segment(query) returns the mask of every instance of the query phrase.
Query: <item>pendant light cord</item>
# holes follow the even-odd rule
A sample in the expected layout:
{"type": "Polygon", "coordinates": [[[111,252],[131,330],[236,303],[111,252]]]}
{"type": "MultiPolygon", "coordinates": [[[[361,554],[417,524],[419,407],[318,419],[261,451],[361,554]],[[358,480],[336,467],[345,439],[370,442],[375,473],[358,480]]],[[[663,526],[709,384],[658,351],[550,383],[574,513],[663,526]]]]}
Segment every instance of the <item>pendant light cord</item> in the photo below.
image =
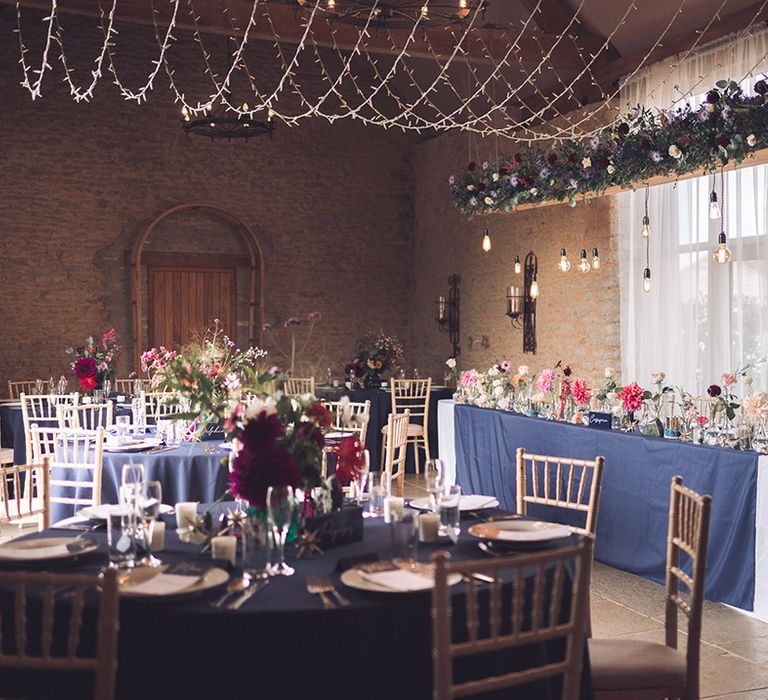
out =
{"type": "MultiPolygon", "coordinates": [[[[650,270],[650,234],[646,238],[646,269],[650,270]]],[[[646,184],[645,197],[645,212],[646,222],[648,219],[648,212],[649,190],[649,186],[650,185],[646,184]]]]}

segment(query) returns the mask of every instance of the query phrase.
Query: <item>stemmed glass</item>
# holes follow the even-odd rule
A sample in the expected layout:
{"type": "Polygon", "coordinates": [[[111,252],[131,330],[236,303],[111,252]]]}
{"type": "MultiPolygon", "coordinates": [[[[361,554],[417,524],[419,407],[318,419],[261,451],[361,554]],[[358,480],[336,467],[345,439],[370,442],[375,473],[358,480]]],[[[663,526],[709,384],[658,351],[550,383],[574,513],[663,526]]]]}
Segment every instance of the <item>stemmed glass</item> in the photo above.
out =
{"type": "Polygon", "coordinates": [[[354,485],[357,505],[361,507],[363,506],[364,495],[367,481],[369,476],[370,468],[370,455],[368,450],[364,450],[363,454],[364,458],[364,463],[359,472],[358,477],[355,481],[354,485]]]}
{"type": "Polygon", "coordinates": [[[294,489],[290,486],[270,486],[267,492],[267,503],[269,523],[272,528],[275,542],[277,546],[277,563],[272,566],[270,574],[288,576],[294,574],[294,569],[285,563],[284,556],[285,542],[293,516],[295,505],[295,498],[294,489]]]}
{"type": "Polygon", "coordinates": [[[438,459],[431,459],[426,462],[425,467],[425,487],[430,496],[431,505],[433,513],[439,515],[440,507],[440,497],[445,485],[445,469],[442,460],[438,459]]]}
{"type": "Polygon", "coordinates": [[[127,510],[128,526],[136,547],[140,547],[139,519],[141,515],[141,501],[143,496],[145,483],[144,474],[144,465],[139,463],[130,463],[123,466],[121,477],[120,502],[121,506],[127,510]]]}
{"type": "Polygon", "coordinates": [[[141,563],[146,566],[153,567],[161,566],[162,562],[152,554],[151,549],[155,525],[160,513],[160,506],[162,502],[162,489],[161,482],[157,481],[147,481],[145,491],[141,506],[142,522],[142,527],[146,554],[141,563]]]}

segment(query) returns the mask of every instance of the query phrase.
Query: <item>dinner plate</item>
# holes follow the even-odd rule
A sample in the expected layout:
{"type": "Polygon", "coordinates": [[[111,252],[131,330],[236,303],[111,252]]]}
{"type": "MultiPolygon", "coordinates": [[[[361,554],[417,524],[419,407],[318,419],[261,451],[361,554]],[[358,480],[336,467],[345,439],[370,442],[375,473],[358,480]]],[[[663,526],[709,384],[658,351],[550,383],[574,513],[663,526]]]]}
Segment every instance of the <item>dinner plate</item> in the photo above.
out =
{"type": "Polygon", "coordinates": [[[0,562],[28,563],[54,561],[64,559],[74,558],[94,551],[98,549],[98,544],[93,540],[74,537],[48,537],[26,540],[16,540],[0,545],[0,562]],[[73,545],[72,550],[67,545],[73,545]]]}
{"type": "Polygon", "coordinates": [[[234,450],[233,449],[233,443],[229,442],[224,442],[218,444],[219,449],[230,451],[234,450]]]}
{"type": "MultiPolygon", "coordinates": [[[[425,575],[421,576],[423,579],[423,586],[416,589],[412,588],[406,589],[386,586],[363,577],[362,572],[357,568],[352,568],[345,571],[340,576],[341,580],[346,586],[360,590],[379,593],[398,594],[404,594],[416,592],[433,590],[434,582],[431,573],[430,566],[421,564],[420,566],[423,570],[425,575]]],[[[451,574],[448,578],[448,584],[452,586],[461,581],[461,574],[451,574]]]]}
{"type": "MultiPolygon", "coordinates": [[[[78,512],[78,515],[91,520],[106,520],[109,514],[119,514],[127,507],[116,504],[102,504],[97,506],[89,506],[82,509],[78,512]]],[[[172,514],[174,511],[174,507],[167,504],[161,504],[159,510],[160,514],[172,514]]]]}
{"type": "MultiPolygon", "coordinates": [[[[468,512],[499,507],[499,501],[494,497],[478,495],[462,495],[460,502],[460,512],[468,512]]],[[[420,497],[410,501],[409,506],[418,510],[432,510],[431,497],[420,497]]]]}
{"type": "Polygon", "coordinates": [[[130,443],[119,445],[104,444],[103,451],[114,452],[137,452],[147,450],[160,445],[161,441],[156,438],[147,438],[143,440],[136,440],[130,443]]]}
{"type": "Polygon", "coordinates": [[[573,533],[568,527],[554,523],[542,521],[520,519],[508,520],[489,521],[471,526],[467,532],[476,537],[506,543],[539,543],[552,541],[569,537],[573,533]]]}
{"type": "Polygon", "coordinates": [[[151,579],[164,572],[167,567],[162,566],[157,568],[140,567],[129,570],[120,579],[119,591],[121,596],[134,599],[167,601],[173,599],[190,596],[221,586],[229,580],[229,574],[225,570],[218,567],[209,568],[193,583],[188,587],[166,594],[158,593],[152,594],[130,590],[134,586],[146,583],[151,579]]]}

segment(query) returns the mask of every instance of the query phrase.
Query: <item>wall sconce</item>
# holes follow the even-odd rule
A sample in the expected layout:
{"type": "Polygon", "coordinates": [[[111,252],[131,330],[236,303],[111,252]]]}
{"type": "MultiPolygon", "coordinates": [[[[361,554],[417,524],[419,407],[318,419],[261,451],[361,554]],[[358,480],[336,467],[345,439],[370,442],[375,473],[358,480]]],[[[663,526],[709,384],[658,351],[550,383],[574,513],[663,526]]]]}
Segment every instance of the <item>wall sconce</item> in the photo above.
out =
{"type": "Polygon", "coordinates": [[[506,315],[511,319],[513,328],[522,326],[522,318],[524,306],[524,295],[522,287],[510,286],[507,292],[507,306],[506,315]]]}
{"type": "Polygon", "coordinates": [[[445,332],[449,334],[449,339],[453,348],[453,352],[452,357],[456,358],[460,353],[460,295],[459,290],[460,276],[453,274],[448,279],[449,287],[448,296],[439,296],[436,302],[436,315],[435,319],[441,332],[445,332]]]}
{"type": "Polygon", "coordinates": [[[487,335],[483,335],[479,338],[473,338],[472,336],[468,336],[468,346],[471,351],[475,346],[479,345],[481,349],[489,349],[490,345],[489,338],[487,335]]]}
{"type": "Polygon", "coordinates": [[[523,327],[523,352],[536,354],[536,305],[539,294],[539,289],[537,277],[538,271],[538,265],[537,256],[531,250],[525,258],[524,273],[523,327]]]}

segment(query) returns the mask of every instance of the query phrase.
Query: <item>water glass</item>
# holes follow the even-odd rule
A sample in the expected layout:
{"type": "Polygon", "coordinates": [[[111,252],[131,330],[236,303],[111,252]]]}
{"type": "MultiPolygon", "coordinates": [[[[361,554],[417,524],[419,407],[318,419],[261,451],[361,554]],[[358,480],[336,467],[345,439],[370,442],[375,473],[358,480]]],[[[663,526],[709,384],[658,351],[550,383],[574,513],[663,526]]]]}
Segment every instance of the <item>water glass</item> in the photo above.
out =
{"type": "Polygon", "coordinates": [[[368,450],[364,450],[363,456],[364,458],[364,463],[360,470],[358,477],[351,485],[354,493],[357,505],[361,507],[363,506],[365,492],[369,477],[370,469],[370,455],[368,450]]]}
{"type": "Polygon", "coordinates": [[[115,416],[116,433],[118,437],[127,437],[130,433],[130,416],[124,415],[115,416]]]}
{"type": "Polygon", "coordinates": [[[446,472],[443,461],[439,459],[431,459],[426,462],[425,467],[425,487],[430,496],[433,513],[439,514],[439,493],[444,489],[446,472]]]}
{"type": "Polygon", "coordinates": [[[258,517],[246,517],[243,522],[242,541],[242,567],[245,576],[251,578],[267,578],[271,567],[271,559],[273,539],[268,524],[258,517]]]}
{"type": "Polygon", "coordinates": [[[440,535],[444,536],[447,535],[455,542],[460,531],[460,510],[461,488],[459,485],[450,485],[443,488],[439,495],[440,535]]]}
{"type": "Polygon", "coordinates": [[[414,566],[417,560],[418,532],[418,527],[417,520],[410,514],[406,514],[399,518],[395,518],[391,520],[390,525],[392,544],[392,561],[401,565],[414,566]]]}
{"type": "Polygon", "coordinates": [[[144,488],[144,465],[141,463],[128,463],[122,467],[121,482],[122,486],[125,487],[127,492],[132,492],[137,499],[143,494],[144,488]]]}
{"type": "Polygon", "coordinates": [[[295,573],[294,569],[286,564],[284,558],[285,541],[292,521],[296,502],[294,491],[291,486],[270,486],[267,492],[267,505],[269,522],[277,548],[277,562],[270,570],[271,575],[283,575],[288,576],[295,573]]]}
{"type": "Polygon", "coordinates": [[[157,481],[148,481],[146,485],[141,506],[142,524],[142,540],[144,547],[145,555],[140,564],[152,567],[160,566],[162,562],[153,555],[151,549],[151,544],[153,540],[154,528],[160,514],[160,506],[162,502],[162,489],[161,482],[157,481]]]}
{"type": "Polygon", "coordinates": [[[369,477],[369,489],[370,493],[369,508],[369,517],[384,517],[384,507],[385,499],[391,495],[391,475],[386,472],[378,472],[376,473],[371,473],[369,477]]]}
{"type": "Polygon", "coordinates": [[[131,404],[132,420],[134,433],[143,436],[146,431],[146,407],[143,395],[133,397],[131,404]]]}
{"type": "Polygon", "coordinates": [[[109,567],[122,569],[134,567],[136,562],[135,519],[127,509],[122,509],[118,512],[109,513],[107,517],[107,535],[109,558],[109,567]]]}

